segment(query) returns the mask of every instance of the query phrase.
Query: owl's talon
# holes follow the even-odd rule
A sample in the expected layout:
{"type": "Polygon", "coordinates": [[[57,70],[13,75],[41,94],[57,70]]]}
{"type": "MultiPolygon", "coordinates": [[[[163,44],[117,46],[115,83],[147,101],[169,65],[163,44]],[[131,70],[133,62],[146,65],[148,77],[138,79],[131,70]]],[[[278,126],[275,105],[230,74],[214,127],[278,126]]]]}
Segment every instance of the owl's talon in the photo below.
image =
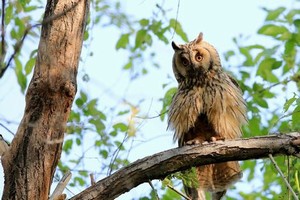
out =
{"type": "Polygon", "coordinates": [[[185,143],[186,145],[190,145],[201,144],[201,141],[196,139],[192,139],[194,140],[190,140],[185,143]]]}
{"type": "Polygon", "coordinates": [[[224,141],[226,139],[224,137],[220,136],[214,136],[210,138],[210,142],[216,143],[215,142],[220,140],[224,141]]]}

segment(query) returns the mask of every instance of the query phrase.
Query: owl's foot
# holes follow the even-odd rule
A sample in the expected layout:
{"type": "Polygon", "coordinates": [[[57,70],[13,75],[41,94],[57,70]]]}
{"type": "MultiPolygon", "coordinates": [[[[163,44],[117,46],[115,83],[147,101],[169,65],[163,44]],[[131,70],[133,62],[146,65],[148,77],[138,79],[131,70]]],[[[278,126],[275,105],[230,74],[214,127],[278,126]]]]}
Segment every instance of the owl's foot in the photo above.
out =
{"type": "Polygon", "coordinates": [[[187,145],[193,145],[206,143],[202,141],[204,140],[194,139],[193,139],[188,141],[184,144],[187,145]]]}
{"type": "Polygon", "coordinates": [[[224,137],[220,136],[214,136],[209,139],[211,140],[207,142],[215,142],[219,140],[225,141],[224,140],[226,139],[224,137]]]}
{"type": "Polygon", "coordinates": [[[208,140],[204,140],[201,138],[202,139],[197,138],[190,140],[186,142],[185,141],[185,145],[190,145],[203,144],[214,143],[218,141],[224,141],[225,139],[224,137],[220,136],[214,136],[212,137],[208,140]]]}

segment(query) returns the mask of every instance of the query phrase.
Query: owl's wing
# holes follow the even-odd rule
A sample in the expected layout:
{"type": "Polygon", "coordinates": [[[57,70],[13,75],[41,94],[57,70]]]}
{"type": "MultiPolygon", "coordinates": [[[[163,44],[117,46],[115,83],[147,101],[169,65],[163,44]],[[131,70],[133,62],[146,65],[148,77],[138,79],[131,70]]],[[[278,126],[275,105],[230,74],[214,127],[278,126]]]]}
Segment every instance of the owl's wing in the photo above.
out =
{"type": "Polygon", "coordinates": [[[208,118],[214,129],[220,136],[226,139],[232,139],[237,138],[241,136],[241,126],[247,122],[246,113],[246,105],[242,95],[241,91],[237,82],[233,78],[226,74],[226,79],[223,84],[221,89],[217,91],[211,108],[208,114],[208,118]]]}
{"type": "Polygon", "coordinates": [[[227,74],[227,75],[230,80],[236,87],[240,89],[240,85],[239,84],[231,75],[227,74]]]}

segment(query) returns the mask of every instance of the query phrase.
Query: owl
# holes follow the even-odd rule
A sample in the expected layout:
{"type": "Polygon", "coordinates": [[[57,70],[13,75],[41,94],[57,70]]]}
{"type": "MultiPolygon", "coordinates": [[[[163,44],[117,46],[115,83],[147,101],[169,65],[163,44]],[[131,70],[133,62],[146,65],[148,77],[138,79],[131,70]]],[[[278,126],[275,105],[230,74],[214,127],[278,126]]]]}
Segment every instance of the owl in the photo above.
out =
{"type": "MultiPolygon", "coordinates": [[[[241,135],[241,126],[247,122],[246,113],[246,105],[238,84],[231,76],[222,70],[221,62],[217,50],[211,45],[203,40],[203,35],[201,32],[196,39],[184,45],[179,45],[172,42],[174,53],[172,64],[175,77],[178,82],[178,89],[172,100],[168,115],[168,128],[174,130],[174,140],[177,140],[180,147],[185,145],[216,141],[219,140],[239,138],[241,135]]],[[[211,192],[213,200],[219,200],[225,195],[227,188],[240,179],[242,175],[238,161],[232,161],[196,167],[196,173],[199,184],[198,188],[185,187],[185,191],[190,198],[194,200],[200,200],[205,199],[205,191],[211,192]]]]}

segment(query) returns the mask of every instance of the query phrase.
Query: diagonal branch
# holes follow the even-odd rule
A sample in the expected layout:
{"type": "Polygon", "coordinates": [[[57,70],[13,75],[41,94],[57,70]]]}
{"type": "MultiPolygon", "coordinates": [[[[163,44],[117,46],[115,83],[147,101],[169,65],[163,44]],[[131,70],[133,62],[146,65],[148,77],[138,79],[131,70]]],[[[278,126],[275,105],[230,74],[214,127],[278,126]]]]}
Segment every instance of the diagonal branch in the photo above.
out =
{"type": "Polygon", "coordinates": [[[168,175],[178,171],[186,170],[193,166],[202,165],[227,161],[256,159],[268,157],[270,153],[275,156],[278,155],[291,155],[300,157],[300,133],[295,132],[283,135],[277,135],[265,136],[242,139],[223,141],[218,141],[215,143],[200,145],[185,146],[181,148],[172,149],[149,156],[134,162],[128,166],[123,168],[111,175],[101,180],[94,185],[88,188],[79,194],[70,199],[75,200],[80,199],[84,200],[101,199],[113,199],[137,186],[142,183],[155,179],[162,179],[168,175]]]}
{"type": "Polygon", "coordinates": [[[0,69],[1,67],[1,66],[4,61],[5,55],[6,55],[5,40],[5,18],[4,20],[5,16],[5,7],[6,1],[4,0],[2,0],[2,7],[1,24],[1,47],[0,64],[0,69]]]}

